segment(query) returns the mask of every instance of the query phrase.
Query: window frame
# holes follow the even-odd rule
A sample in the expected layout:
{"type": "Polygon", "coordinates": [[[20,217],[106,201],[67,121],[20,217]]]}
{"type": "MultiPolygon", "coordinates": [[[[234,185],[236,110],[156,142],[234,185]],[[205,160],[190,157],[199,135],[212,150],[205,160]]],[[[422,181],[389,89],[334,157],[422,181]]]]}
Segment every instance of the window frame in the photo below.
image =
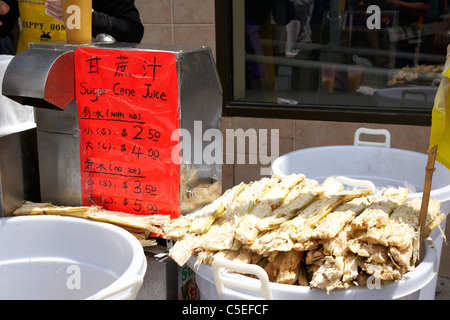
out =
{"type": "Polygon", "coordinates": [[[337,106],[316,105],[301,103],[297,105],[283,105],[277,104],[234,101],[233,96],[233,15],[232,0],[215,0],[216,49],[216,60],[217,68],[223,91],[223,106],[222,115],[226,117],[248,117],[327,121],[373,123],[427,126],[431,126],[431,109],[429,110],[414,108],[405,108],[354,106],[341,105],[337,106]]]}

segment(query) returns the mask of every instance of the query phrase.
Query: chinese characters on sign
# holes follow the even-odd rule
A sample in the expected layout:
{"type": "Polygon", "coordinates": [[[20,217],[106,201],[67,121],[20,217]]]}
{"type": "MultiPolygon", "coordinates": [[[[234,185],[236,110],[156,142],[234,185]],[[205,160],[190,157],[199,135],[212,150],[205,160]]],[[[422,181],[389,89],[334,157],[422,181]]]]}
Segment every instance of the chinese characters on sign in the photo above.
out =
{"type": "Polygon", "coordinates": [[[179,185],[180,181],[179,166],[172,159],[172,150],[178,146],[178,141],[172,141],[172,133],[179,128],[178,89],[176,58],[174,54],[163,52],[157,52],[80,48],[75,51],[76,89],[80,135],[80,149],[81,181],[83,205],[98,205],[110,210],[138,214],[168,214],[175,218],[180,215],[179,196],[179,185]]]}

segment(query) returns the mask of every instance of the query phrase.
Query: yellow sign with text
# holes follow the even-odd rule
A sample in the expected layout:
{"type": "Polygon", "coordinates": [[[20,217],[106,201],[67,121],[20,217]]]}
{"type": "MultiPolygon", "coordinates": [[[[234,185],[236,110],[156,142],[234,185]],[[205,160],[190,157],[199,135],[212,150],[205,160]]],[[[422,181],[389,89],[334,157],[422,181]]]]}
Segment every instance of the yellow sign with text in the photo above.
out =
{"type": "Polygon", "coordinates": [[[22,26],[21,33],[19,39],[17,52],[19,52],[29,48],[29,43],[34,42],[46,42],[54,40],[63,40],[66,38],[65,27],[63,23],[49,16],[45,12],[45,7],[44,2],[35,2],[19,1],[19,8],[22,26]]]}

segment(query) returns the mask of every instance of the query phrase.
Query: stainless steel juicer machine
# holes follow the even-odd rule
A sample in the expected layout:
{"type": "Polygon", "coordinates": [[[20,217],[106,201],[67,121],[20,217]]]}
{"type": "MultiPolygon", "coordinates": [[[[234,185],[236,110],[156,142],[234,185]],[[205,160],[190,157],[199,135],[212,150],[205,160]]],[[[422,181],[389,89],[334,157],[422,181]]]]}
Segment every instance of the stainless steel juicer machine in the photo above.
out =
{"type": "MultiPolygon", "coordinates": [[[[33,106],[35,110],[40,201],[60,205],[77,206],[82,205],[82,167],[80,149],[80,142],[88,132],[80,130],[79,121],[79,109],[85,106],[77,105],[76,92],[76,77],[75,66],[77,49],[102,50],[102,54],[115,50],[132,53],[155,53],[166,52],[174,55],[176,63],[178,102],[179,129],[183,132],[191,133],[191,145],[184,145],[180,155],[179,170],[180,174],[178,190],[180,214],[186,214],[216,199],[222,192],[221,183],[222,167],[220,162],[213,163],[200,155],[211,142],[204,139],[203,134],[208,130],[220,130],[220,119],[222,107],[222,93],[213,57],[208,47],[151,46],[143,44],[111,43],[92,43],[83,47],[62,43],[30,44],[30,49],[18,53],[9,64],[4,74],[2,91],[3,95],[21,104],[33,106]]],[[[160,271],[164,273],[161,278],[168,279],[175,268],[165,261],[165,267],[161,268],[161,263],[152,260],[149,264],[149,271],[157,264],[160,271]]],[[[167,284],[172,281],[164,281],[163,298],[174,298],[173,286],[167,284]]],[[[11,215],[11,209],[2,215],[11,215]]],[[[145,107],[152,108],[152,102],[145,107]]],[[[125,94],[121,99],[128,99],[125,94]]]]}

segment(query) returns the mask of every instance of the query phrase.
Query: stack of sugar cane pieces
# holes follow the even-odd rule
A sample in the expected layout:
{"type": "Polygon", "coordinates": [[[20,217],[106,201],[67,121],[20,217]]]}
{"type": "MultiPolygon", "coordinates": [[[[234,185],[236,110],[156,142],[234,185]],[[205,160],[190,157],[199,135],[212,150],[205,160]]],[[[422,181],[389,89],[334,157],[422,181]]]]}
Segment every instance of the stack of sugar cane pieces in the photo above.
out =
{"type": "MultiPolygon", "coordinates": [[[[331,176],[321,184],[299,173],[284,177],[274,176],[247,184],[242,183],[229,189],[215,201],[195,212],[171,221],[163,226],[166,238],[176,241],[169,255],[182,267],[192,255],[197,254],[197,263],[211,264],[214,259],[218,257],[246,263],[257,264],[266,270],[270,280],[279,283],[304,285],[329,291],[367,283],[367,277],[377,276],[383,283],[397,281],[407,272],[413,270],[417,256],[417,241],[418,223],[421,199],[406,200],[408,193],[406,188],[388,188],[380,195],[375,196],[371,190],[345,190],[343,185],[331,176]]],[[[426,230],[428,234],[446,218],[440,211],[440,202],[434,199],[430,202],[426,230]]]]}
{"type": "Polygon", "coordinates": [[[159,235],[163,235],[162,226],[170,221],[170,217],[166,215],[137,215],[114,211],[105,210],[97,206],[58,206],[47,203],[42,203],[26,202],[14,211],[13,215],[19,216],[30,215],[54,215],[69,216],[88,219],[110,223],[119,226],[133,234],[144,245],[154,245],[156,241],[146,239],[152,234],[159,235]]]}

